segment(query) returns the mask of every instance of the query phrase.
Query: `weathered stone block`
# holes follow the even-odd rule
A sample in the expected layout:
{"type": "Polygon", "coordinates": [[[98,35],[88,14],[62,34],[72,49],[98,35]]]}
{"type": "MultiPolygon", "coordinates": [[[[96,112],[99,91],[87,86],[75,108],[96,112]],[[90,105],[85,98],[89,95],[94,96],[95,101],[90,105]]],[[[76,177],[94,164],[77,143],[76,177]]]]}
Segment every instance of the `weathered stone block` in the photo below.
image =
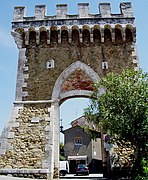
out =
{"type": "Polygon", "coordinates": [[[16,7],[14,8],[13,21],[22,21],[25,15],[25,7],[23,6],[19,6],[21,7],[16,7]]]}
{"type": "Polygon", "coordinates": [[[32,117],[31,122],[34,123],[38,123],[40,120],[40,118],[38,117],[32,117]]]}
{"type": "Polygon", "coordinates": [[[57,4],[56,7],[56,17],[59,19],[66,18],[67,12],[67,4],[57,4]]]}
{"type": "Polygon", "coordinates": [[[103,18],[110,17],[111,17],[111,10],[110,3],[99,3],[99,9],[100,13],[103,18]]]}
{"type": "Polygon", "coordinates": [[[9,132],[8,135],[8,139],[13,139],[15,135],[15,133],[13,132],[9,132]]]}
{"type": "Polygon", "coordinates": [[[19,127],[20,123],[18,122],[14,122],[12,125],[12,127],[16,128],[19,127]]]}
{"type": "Polygon", "coordinates": [[[50,126],[48,125],[45,127],[45,131],[50,131],[50,126]]]}
{"type": "Polygon", "coordinates": [[[121,12],[124,16],[125,17],[133,17],[133,12],[131,2],[122,2],[124,3],[120,3],[120,6],[121,12]]]}
{"type": "Polygon", "coordinates": [[[44,5],[36,5],[35,8],[35,19],[38,20],[44,19],[46,12],[46,6],[44,5]]]}
{"type": "Polygon", "coordinates": [[[87,3],[79,3],[78,6],[78,10],[79,18],[85,18],[89,17],[89,4],[87,3]]]}
{"type": "MultiPolygon", "coordinates": [[[[5,155],[6,151],[6,149],[2,149],[4,148],[0,149],[0,155],[5,155]]],[[[0,162],[0,164],[1,164],[1,163],[0,162]]]]}

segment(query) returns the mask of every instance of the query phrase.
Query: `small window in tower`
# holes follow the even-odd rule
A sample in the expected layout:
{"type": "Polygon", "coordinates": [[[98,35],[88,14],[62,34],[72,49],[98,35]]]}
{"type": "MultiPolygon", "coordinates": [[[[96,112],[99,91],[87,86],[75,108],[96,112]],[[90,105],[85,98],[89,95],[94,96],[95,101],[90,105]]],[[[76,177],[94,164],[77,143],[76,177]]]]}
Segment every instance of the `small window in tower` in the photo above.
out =
{"type": "Polygon", "coordinates": [[[108,62],[102,62],[102,69],[108,69],[108,62]]]}
{"type": "Polygon", "coordinates": [[[32,117],[31,120],[32,123],[38,123],[40,120],[40,118],[38,117],[32,117]]]}
{"type": "Polygon", "coordinates": [[[52,59],[48,61],[47,60],[46,67],[48,69],[54,68],[54,60],[52,59]]]}
{"type": "Polygon", "coordinates": [[[82,145],[82,137],[75,137],[74,140],[74,144],[77,145],[82,145]]]}

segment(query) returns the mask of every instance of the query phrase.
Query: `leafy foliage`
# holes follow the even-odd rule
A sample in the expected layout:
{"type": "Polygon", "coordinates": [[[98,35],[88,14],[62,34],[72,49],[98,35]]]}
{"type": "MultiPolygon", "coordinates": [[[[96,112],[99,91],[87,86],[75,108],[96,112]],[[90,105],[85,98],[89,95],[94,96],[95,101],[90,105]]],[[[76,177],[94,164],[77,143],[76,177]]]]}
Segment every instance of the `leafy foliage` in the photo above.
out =
{"type": "Polygon", "coordinates": [[[61,161],[65,160],[64,149],[64,145],[61,141],[60,146],[60,158],[59,156],[60,160],[61,161]]]}
{"type": "Polygon", "coordinates": [[[92,94],[91,101],[89,107],[85,111],[85,115],[88,121],[93,121],[96,126],[101,126],[105,132],[110,132],[111,137],[119,136],[118,138],[129,141],[136,147],[137,155],[137,159],[141,162],[143,157],[146,155],[148,143],[147,136],[148,138],[148,74],[142,72],[141,70],[137,72],[128,69],[123,71],[120,75],[118,74],[111,73],[106,76],[99,81],[96,85],[96,91],[92,94]],[[99,96],[100,89],[104,88],[105,92],[99,96]]]}
{"type": "Polygon", "coordinates": [[[147,159],[142,159],[141,164],[143,168],[143,170],[142,174],[138,174],[136,178],[136,180],[147,180],[148,178],[148,159],[146,160],[147,159]]]}

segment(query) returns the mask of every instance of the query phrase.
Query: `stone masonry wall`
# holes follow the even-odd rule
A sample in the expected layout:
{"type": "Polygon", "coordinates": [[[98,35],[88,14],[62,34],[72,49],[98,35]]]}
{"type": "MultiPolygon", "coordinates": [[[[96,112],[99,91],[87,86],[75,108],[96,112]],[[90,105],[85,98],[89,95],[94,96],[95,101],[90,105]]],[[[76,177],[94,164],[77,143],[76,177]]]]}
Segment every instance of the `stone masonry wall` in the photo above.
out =
{"type": "Polygon", "coordinates": [[[106,45],[104,44],[95,44],[91,43],[87,45],[82,44],[78,46],[73,45],[69,45],[65,46],[61,44],[59,45],[57,44],[53,47],[47,44],[45,48],[39,45],[38,47],[31,47],[27,48],[27,51],[26,55],[27,59],[27,64],[29,67],[28,74],[29,72],[29,77],[26,82],[27,82],[27,87],[23,88],[23,90],[28,92],[28,97],[24,100],[39,100],[44,99],[46,100],[51,98],[52,91],[55,83],[60,74],[69,66],[73,63],[79,60],[89,66],[98,73],[99,77],[103,76],[107,73],[113,71],[119,73],[125,68],[134,68],[132,53],[134,50],[131,43],[121,43],[123,44],[111,43],[106,45]],[[105,56],[108,62],[108,69],[106,70],[102,69],[102,49],[105,56]],[[47,61],[51,59],[55,60],[54,61],[54,68],[50,69],[47,69],[46,66],[47,61]]]}
{"type": "Polygon", "coordinates": [[[49,108],[44,105],[38,105],[30,106],[32,105],[28,105],[23,108],[23,110],[19,112],[19,115],[15,122],[16,126],[11,129],[11,133],[15,134],[8,140],[11,141],[11,148],[7,150],[5,154],[0,156],[0,168],[7,169],[35,169],[44,168],[45,161],[49,157],[45,154],[47,153],[45,148],[48,143],[48,139],[45,137],[47,137],[49,133],[50,125],[48,109],[49,108]]]}

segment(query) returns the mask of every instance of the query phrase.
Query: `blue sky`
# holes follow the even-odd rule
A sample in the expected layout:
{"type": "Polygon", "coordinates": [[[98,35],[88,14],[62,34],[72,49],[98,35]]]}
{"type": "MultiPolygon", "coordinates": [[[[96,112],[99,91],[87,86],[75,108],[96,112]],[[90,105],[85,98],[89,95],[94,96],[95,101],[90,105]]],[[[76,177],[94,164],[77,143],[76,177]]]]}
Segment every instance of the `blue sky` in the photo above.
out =
{"type": "MultiPolygon", "coordinates": [[[[13,12],[14,6],[26,6],[26,16],[34,16],[34,9],[35,5],[41,5],[45,4],[47,7],[47,15],[54,15],[56,8],[56,4],[64,3],[68,4],[68,14],[77,14],[77,4],[81,2],[88,2],[90,5],[90,13],[95,14],[93,13],[98,13],[98,6],[99,2],[111,2],[112,13],[119,13],[119,6],[120,2],[126,2],[129,0],[110,0],[111,1],[105,0],[100,0],[102,1],[96,0],[1,0],[0,5],[0,133],[4,126],[7,121],[10,114],[15,96],[16,77],[17,69],[18,54],[18,50],[10,33],[11,29],[11,23],[13,16],[13,12]]],[[[144,72],[148,72],[148,60],[147,56],[148,50],[148,22],[147,18],[148,16],[148,0],[130,0],[128,1],[132,3],[134,14],[136,18],[137,34],[137,45],[138,53],[140,61],[140,66],[144,72]]],[[[85,107],[88,101],[78,100],[74,101],[70,101],[63,104],[61,108],[62,112],[61,119],[62,117],[64,126],[66,126],[72,120],[78,117],[82,114],[83,107],[85,107]]]]}

